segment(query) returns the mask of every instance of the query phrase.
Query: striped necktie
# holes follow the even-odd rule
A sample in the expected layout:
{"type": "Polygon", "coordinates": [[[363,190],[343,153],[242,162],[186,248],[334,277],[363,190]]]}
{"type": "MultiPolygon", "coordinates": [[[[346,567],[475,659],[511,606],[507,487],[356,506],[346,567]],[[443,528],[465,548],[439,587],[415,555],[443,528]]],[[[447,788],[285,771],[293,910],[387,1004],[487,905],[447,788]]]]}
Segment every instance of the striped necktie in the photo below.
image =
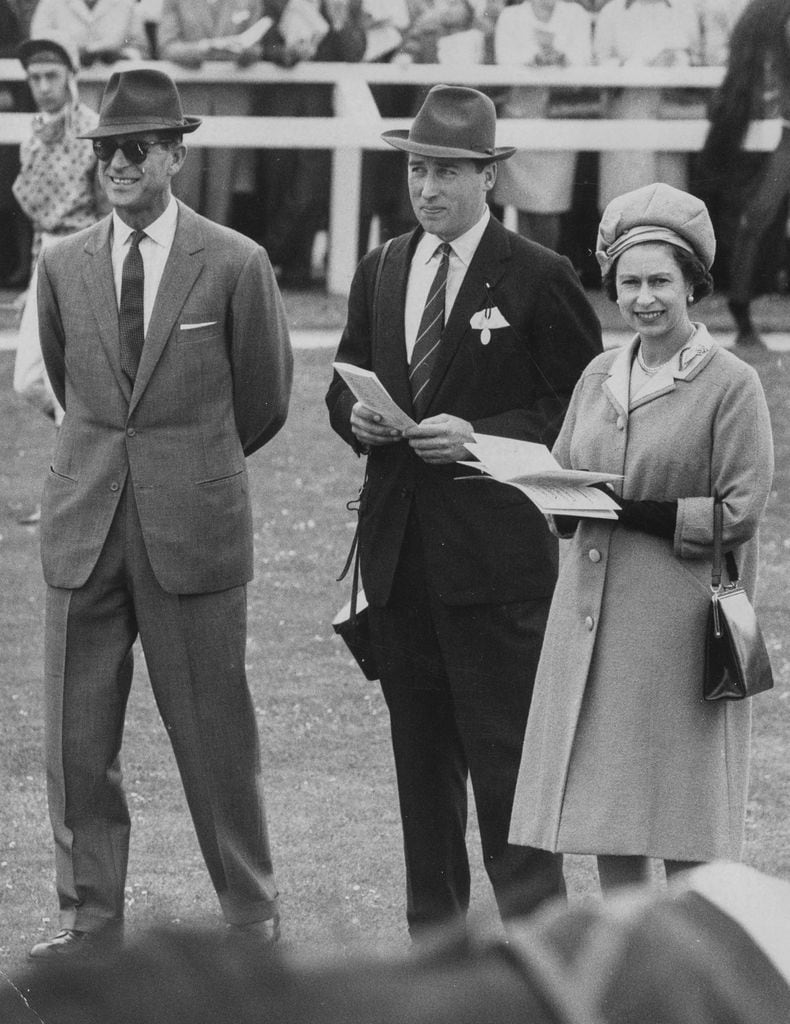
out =
{"type": "Polygon", "coordinates": [[[445,299],[447,278],[451,248],[450,244],[445,242],[435,249],[440,255],[440,262],[433,281],[429,289],[419,327],[410,363],[409,377],[415,415],[418,419],[422,416],[425,406],[425,390],[429,382],[444,327],[445,299]]]}
{"type": "Polygon", "coordinates": [[[132,233],[129,250],[124,260],[122,271],[121,293],[119,311],[119,325],[121,366],[130,381],[134,382],[140,359],[144,341],[144,269],[139,244],[146,232],[137,230],[132,233]]]}

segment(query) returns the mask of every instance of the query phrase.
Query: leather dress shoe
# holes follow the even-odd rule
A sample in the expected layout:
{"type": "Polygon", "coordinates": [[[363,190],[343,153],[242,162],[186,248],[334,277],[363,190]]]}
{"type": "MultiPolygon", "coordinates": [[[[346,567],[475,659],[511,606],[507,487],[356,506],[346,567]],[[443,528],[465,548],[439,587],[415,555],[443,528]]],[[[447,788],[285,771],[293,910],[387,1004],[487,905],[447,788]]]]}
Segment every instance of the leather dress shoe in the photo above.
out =
{"type": "Polygon", "coordinates": [[[32,947],[28,954],[31,959],[54,959],[86,953],[86,946],[89,942],[90,932],[73,929],[63,929],[54,936],[37,943],[32,947]]]}
{"type": "Polygon", "coordinates": [[[271,918],[242,924],[233,924],[229,925],[229,931],[232,936],[251,940],[263,946],[273,945],[280,940],[280,918],[277,914],[271,918]]]}

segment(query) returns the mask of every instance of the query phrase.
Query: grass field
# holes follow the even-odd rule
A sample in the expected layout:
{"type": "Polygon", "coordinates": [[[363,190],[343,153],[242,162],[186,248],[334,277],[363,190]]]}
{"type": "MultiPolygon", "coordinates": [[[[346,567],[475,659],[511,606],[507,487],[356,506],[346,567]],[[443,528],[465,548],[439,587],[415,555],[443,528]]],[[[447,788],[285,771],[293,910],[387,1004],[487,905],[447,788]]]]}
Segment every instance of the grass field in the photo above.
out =
{"type": "MultiPolygon", "coordinates": [[[[297,352],[295,389],[289,422],[273,443],[251,460],[256,542],[256,578],[250,587],[248,664],[263,744],[267,798],[288,949],[310,953],[397,948],[405,946],[401,844],[386,712],[377,685],[366,682],[330,629],[331,617],[345,598],[346,586],[335,582],[348,548],[355,520],[344,504],[356,495],[363,467],[328,428],[323,399],[333,353],[322,350],[297,352]]],[[[42,767],[42,637],[43,595],[36,528],[17,525],[17,517],[35,504],[54,436],[51,428],[11,393],[12,352],[0,352],[0,871],[0,971],[16,970],[31,942],[56,929],[51,846],[42,767]]],[[[777,449],[777,475],[763,536],[760,608],[776,671],[777,690],[755,700],[754,756],[746,860],[790,879],[790,759],[786,756],[790,721],[790,610],[788,500],[790,496],[790,357],[759,351],[748,356],[761,374],[772,410],[777,449]]],[[[155,922],[220,923],[215,898],[199,854],[164,729],[158,720],[140,656],[125,730],[124,771],[134,828],[127,894],[128,927],[132,933],[155,922]]],[[[474,914],[490,922],[493,909],[472,826],[474,914]]],[[[593,891],[595,878],[588,858],[569,858],[571,894],[593,891]]]]}

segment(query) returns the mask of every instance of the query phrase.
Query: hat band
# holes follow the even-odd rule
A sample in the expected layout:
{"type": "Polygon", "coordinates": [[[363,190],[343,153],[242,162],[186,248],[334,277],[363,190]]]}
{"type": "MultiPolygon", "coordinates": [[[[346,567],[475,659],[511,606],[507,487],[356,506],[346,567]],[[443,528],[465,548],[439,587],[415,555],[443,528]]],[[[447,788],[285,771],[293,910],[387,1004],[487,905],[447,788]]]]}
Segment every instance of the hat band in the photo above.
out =
{"type": "Polygon", "coordinates": [[[605,274],[623,252],[635,245],[649,241],[665,242],[677,246],[693,255],[698,255],[688,241],[672,229],[657,225],[640,225],[626,231],[605,249],[596,251],[596,258],[605,274]]]}
{"type": "Polygon", "coordinates": [[[143,123],[152,125],[151,130],[166,129],[177,129],[185,126],[185,118],[180,119],[161,117],[144,112],[125,116],[109,115],[104,121],[100,120],[97,127],[102,128],[121,126],[135,125],[143,123]]]}
{"type": "Polygon", "coordinates": [[[408,136],[409,143],[423,147],[430,147],[438,150],[443,149],[450,151],[463,151],[478,154],[482,158],[488,156],[492,156],[495,152],[495,147],[491,146],[483,147],[477,144],[464,139],[458,140],[443,140],[438,142],[436,138],[426,139],[420,138],[411,133],[408,136]]]}

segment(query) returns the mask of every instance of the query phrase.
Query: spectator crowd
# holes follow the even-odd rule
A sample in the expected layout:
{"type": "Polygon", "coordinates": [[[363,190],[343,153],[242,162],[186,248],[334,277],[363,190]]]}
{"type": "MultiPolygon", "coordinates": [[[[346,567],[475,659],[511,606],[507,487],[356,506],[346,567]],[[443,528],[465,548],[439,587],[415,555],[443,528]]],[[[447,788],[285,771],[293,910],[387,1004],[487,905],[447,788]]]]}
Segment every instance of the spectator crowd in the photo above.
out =
{"type": "MultiPolygon", "coordinates": [[[[317,0],[0,0],[1,57],[14,57],[22,41],[55,32],[71,41],[83,67],[127,59],[163,59],[196,70],[206,61],[226,61],[241,67],[265,60],[287,68],[304,61],[497,64],[539,67],[601,65],[726,65],[730,32],[746,4],[744,0],[317,0]]],[[[296,288],[322,280],[329,207],[330,160],[328,151],[198,149],[176,186],[176,195],[211,218],[246,233],[267,247],[281,284],[296,288]]],[[[695,164],[686,154],[638,152],[583,153],[522,151],[498,180],[491,204],[516,209],[519,232],[570,256],[586,283],[596,282],[590,235],[601,211],[616,193],[657,180],[695,190],[695,164]]],[[[490,91],[502,117],[591,116],[657,118],[704,115],[704,97],[651,90],[603,92],[524,87],[490,91]]],[[[216,86],[198,79],[183,83],[184,104],[202,115],[331,116],[332,88],[325,84],[216,86]]],[[[382,241],[414,224],[397,154],[374,151],[364,154],[359,257],[369,248],[371,222],[375,219],[382,241]]],[[[13,242],[0,268],[0,280],[9,285],[26,283],[30,272],[30,230],[10,189],[19,168],[16,147],[0,147],[0,227],[13,242]]],[[[373,85],[373,94],[382,116],[412,117],[426,95],[422,86],[373,85]]],[[[0,110],[35,110],[24,83],[0,84],[0,110]]],[[[98,106],[98,96],[82,96],[89,106],[98,106]]]]}

